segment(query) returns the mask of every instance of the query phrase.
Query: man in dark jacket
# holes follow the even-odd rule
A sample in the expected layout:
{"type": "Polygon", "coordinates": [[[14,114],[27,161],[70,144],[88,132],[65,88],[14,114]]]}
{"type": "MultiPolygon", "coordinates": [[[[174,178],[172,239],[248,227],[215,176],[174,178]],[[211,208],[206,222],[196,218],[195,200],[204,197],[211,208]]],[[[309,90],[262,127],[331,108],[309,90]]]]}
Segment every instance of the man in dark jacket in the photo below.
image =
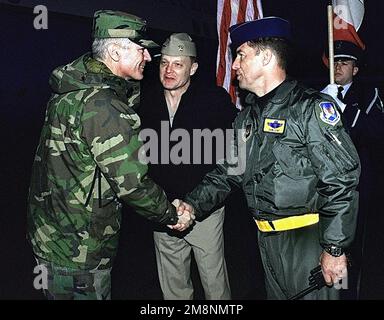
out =
{"type": "Polygon", "coordinates": [[[335,84],[328,85],[323,91],[340,100],[340,104],[342,111],[343,122],[356,148],[360,158],[362,170],[359,186],[359,211],[356,237],[350,249],[352,265],[348,274],[348,290],[343,290],[342,297],[348,299],[371,298],[381,298],[384,292],[384,287],[380,279],[384,279],[382,268],[377,262],[384,259],[384,253],[376,244],[383,241],[381,228],[384,223],[383,216],[380,211],[381,184],[384,171],[382,165],[384,150],[384,112],[383,103],[380,97],[378,89],[359,80],[359,75],[364,53],[362,49],[350,41],[334,41],[334,70],[335,84]]]}
{"type": "MultiPolygon", "coordinates": [[[[287,54],[289,49],[290,29],[289,22],[278,17],[270,17],[236,25],[230,28],[232,44],[236,49],[237,55],[232,66],[236,73],[240,88],[250,91],[245,101],[250,105],[239,114],[233,126],[238,134],[238,160],[244,170],[232,171],[229,163],[222,164],[206,175],[202,183],[185,198],[184,208],[201,216],[225,199],[235,186],[243,189],[259,231],[259,245],[266,277],[266,286],[268,299],[288,299],[307,287],[310,271],[320,263],[326,284],[338,286],[341,280],[346,276],[347,260],[344,251],[350,244],[353,238],[356,224],[358,197],[356,189],[360,172],[359,160],[353,144],[342,125],[337,107],[331,98],[311,89],[306,89],[286,75],[287,54]]],[[[337,289],[325,287],[307,294],[304,299],[338,299],[337,289]]]]}
{"type": "Polygon", "coordinates": [[[140,120],[134,109],[140,97],[136,80],[142,80],[145,63],[152,60],[146,48],[156,44],[144,38],[146,22],[139,17],[121,12],[102,10],[96,12],[94,17],[92,54],[85,54],[73,62],[54,70],[50,80],[53,93],[48,103],[45,121],[33,165],[29,196],[28,235],[40,267],[45,270],[42,275],[47,275],[45,291],[49,299],[110,299],[111,287],[110,273],[116,253],[121,222],[121,202],[126,202],[140,214],[151,220],[172,225],[181,222],[184,229],[192,223],[189,214],[178,215],[174,207],[167,199],[163,190],[147,176],[147,166],[139,161],[138,154],[141,144],[138,138],[140,120]]]}
{"type": "MultiPolygon", "coordinates": [[[[143,99],[138,112],[142,121],[142,134],[150,138],[148,142],[149,153],[153,152],[152,147],[156,150],[155,154],[156,158],[149,159],[149,176],[165,190],[169,201],[182,198],[198,184],[206,173],[212,170],[216,161],[224,157],[226,129],[230,129],[236,114],[236,109],[225,90],[216,86],[192,81],[191,78],[198,68],[196,47],[190,36],[184,32],[171,35],[162,46],[159,71],[161,85],[142,95],[143,99]],[[158,140],[154,146],[151,132],[158,140]]],[[[159,278],[164,299],[193,299],[194,293],[190,270],[192,251],[196,262],[206,299],[230,299],[231,296],[224,254],[223,226],[224,220],[224,207],[212,208],[213,213],[201,221],[196,221],[191,230],[181,234],[175,231],[161,229],[154,232],[154,237],[159,278]]]]}

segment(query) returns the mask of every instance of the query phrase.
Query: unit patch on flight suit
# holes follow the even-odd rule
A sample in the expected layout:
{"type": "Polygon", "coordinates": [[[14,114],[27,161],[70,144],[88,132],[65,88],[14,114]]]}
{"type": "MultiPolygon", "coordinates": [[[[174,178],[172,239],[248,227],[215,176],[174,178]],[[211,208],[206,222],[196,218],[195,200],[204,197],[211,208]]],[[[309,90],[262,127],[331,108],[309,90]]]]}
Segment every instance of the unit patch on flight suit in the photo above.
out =
{"type": "Polygon", "coordinates": [[[319,105],[321,109],[320,118],[322,121],[333,126],[337,124],[340,120],[340,115],[337,109],[333,103],[331,102],[321,102],[319,105]]]}
{"type": "Polygon", "coordinates": [[[286,121],[287,120],[266,118],[264,121],[263,130],[263,131],[268,133],[283,134],[285,130],[286,125],[286,121]]]}

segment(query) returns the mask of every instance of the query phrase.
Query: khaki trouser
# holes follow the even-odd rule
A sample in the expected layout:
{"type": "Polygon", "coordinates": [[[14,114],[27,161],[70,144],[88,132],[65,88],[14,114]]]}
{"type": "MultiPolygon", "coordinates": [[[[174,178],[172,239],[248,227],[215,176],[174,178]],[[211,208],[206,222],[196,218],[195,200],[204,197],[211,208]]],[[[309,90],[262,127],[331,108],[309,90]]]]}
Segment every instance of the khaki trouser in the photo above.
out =
{"type": "Polygon", "coordinates": [[[196,222],[192,229],[187,231],[178,236],[178,234],[173,232],[154,232],[154,238],[159,279],[164,298],[166,300],[176,300],[178,299],[189,300],[193,299],[193,287],[190,275],[191,255],[192,249],[195,258],[206,299],[209,300],[215,299],[219,300],[231,298],[230,289],[224,255],[224,241],[223,234],[224,212],[223,206],[201,222],[196,222]]]}

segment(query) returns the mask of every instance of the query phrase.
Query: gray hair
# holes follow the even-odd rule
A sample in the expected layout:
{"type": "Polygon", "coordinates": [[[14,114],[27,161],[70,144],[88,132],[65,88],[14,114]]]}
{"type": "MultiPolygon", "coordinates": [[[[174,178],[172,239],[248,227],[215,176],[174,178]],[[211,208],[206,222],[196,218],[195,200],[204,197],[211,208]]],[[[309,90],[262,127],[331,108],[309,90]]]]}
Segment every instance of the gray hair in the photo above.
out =
{"type": "Polygon", "coordinates": [[[93,58],[99,60],[103,61],[107,58],[108,48],[110,45],[115,44],[119,45],[123,47],[129,47],[132,42],[127,38],[95,38],[92,44],[92,48],[93,58]]]}

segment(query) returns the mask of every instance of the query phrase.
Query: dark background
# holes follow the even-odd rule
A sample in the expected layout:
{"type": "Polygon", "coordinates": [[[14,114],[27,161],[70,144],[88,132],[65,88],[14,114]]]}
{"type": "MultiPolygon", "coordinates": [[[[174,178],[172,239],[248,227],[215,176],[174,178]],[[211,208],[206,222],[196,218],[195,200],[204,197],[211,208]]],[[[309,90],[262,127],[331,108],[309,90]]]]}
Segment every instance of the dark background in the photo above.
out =
{"type": "MultiPolygon", "coordinates": [[[[0,299],[42,299],[41,294],[32,287],[34,262],[30,246],[25,240],[26,228],[26,200],[31,166],[44,116],[45,106],[50,94],[48,83],[49,74],[56,66],[68,63],[89,49],[90,43],[91,22],[90,13],[97,9],[119,9],[145,17],[148,21],[152,38],[162,43],[170,32],[189,32],[197,43],[198,47],[200,67],[198,76],[209,81],[214,81],[215,74],[217,42],[216,33],[216,0],[199,0],[183,1],[161,0],[153,1],[154,8],[147,15],[140,10],[140,1],[110,1],[89,1],[89,8],[83,0],[77,11],[76,5],[69,5],[73,1],[57,1],[58,5],[51,11],[47,1],[36,1],[35,5],[46,3],[49,11],[48,30],[34,30],[33,25],[33,1],[15,1],[0,1],[0,51],[1,71],[0,84],[1,118],[1,158],[0,211],[0,299]],[[180,11],[191,19],[180,19],[180,11]]],[[[263,4],[264,16],[278,15],[291,21],[296,45],[295,63],[291,66],[290,73],[308,85],[320,88],[327,83],[327,71],[320,60],[326,41],[326,1],[314,0],[301,1],[265,0],[263,4]]],[[[113,271],[113,299],[161,299],[161,292],[158,284],[151,230],[149,224],[142,218],[125,210],[119,253],[113,271]]],[[[256,243],[256,229],[248,214],[241,194],[235,194],[230,204],[225,223],[225,234],[226,256],[234,299],[264,299],[263,278],[256,243]]],[[[370,0],[365,3],[366,13],[359,33],[367,46],[366,65],[360,74],[365,82],[384,87],[384,62],[382,55],[384,22],[382,16],[384,1],[370,0]]],[[[155,63],[148,69],[145,81],[154,81],[153,71],[157,69],[155,63]]],[[[198,285],[195,298],[202,298],[202,291],[198,285]]],[[[147,10],[151,1],[142,1],[147,10]]]]}

